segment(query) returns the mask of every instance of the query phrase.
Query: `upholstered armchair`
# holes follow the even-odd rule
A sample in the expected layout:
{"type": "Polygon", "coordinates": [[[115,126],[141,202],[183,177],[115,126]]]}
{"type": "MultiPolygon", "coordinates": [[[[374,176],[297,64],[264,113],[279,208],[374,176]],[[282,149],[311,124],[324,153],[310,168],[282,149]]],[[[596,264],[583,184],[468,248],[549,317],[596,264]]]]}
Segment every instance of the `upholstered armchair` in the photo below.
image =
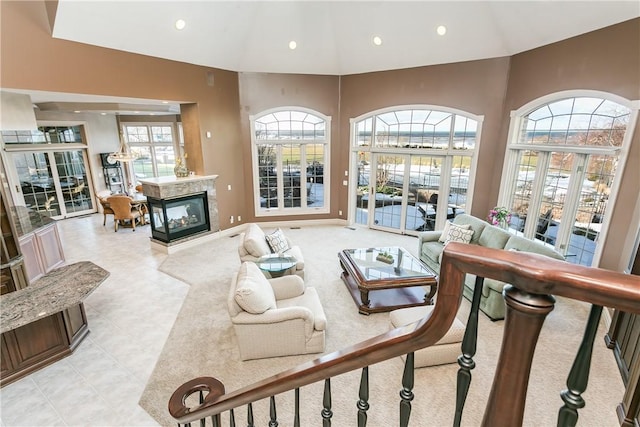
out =
{"type": "Polygon", "coordinates": [[[97,195],[99,202],[101,205],[104,217],[103,222],[103,226],[106,226],[106,221],[107,215],[113,215],[114,213],[106,199],[113,193],[109,190],[103,190],[99,192],[98,191],[97,195]]]}
{"type": "Polygon", "coordinates": [[[228,297],[228,311],[237,337],[241,360],[244,360],[323,352],[325,347],[326,316],[315,288],[306,286],[301,278],[295,274],[272,279],[267,279],[253,262],[244,262],[232,280],[228,297]]]}
{"type": "Polygon", "coordinates": [[[254,262],[258,261],[261,257],[275,253],[281,254],[285,256],[290,256],[296,259],[296,265],[292,272],[304,279],[304,259],[300,248],[292,243],[289,238],[284,235],[280,229],[278,229],[268,235],[256,224],[250,223],[240,237],[240,243],[238,249],[241,262],[249,261],[254,262]]]}
{"type": "Polygon", "coordinates": [[[133,205],[131,197],[123,195],[114,195],[107,198],[106,202],[113,211],[114,215],[114,229],[116,233],[121,222],[124,223],[130,224],[135,232],[136,223],[141,221],[142,213],[139,205],[133,205]]]}

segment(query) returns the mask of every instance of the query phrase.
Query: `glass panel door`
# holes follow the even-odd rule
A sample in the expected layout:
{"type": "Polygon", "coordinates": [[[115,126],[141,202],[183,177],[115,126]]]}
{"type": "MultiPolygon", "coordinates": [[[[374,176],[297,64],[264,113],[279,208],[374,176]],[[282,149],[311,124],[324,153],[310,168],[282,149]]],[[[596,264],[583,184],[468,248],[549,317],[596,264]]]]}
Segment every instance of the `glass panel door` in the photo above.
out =
{"type": "Polygon", "coordinates": [[[11,155],[19,182],[20,191],[25,206],[44,215],[59,219],[90,213],[95,211],[90,189],[91,185],[86,172],[86,161],[83,150],[72,150],[68,151],[58,151],[16,152],[11,155]]]}
{"type": "Polygon", "coordinates": [[[404,193],[405,173],[405,162],[409,156],[374,154],[374,160],[373,167],[371,172],[375,181],[375,188],[372,200],[375,203],[373,219],[369,214],[369,223],[372,228],[392,230],[400,231],[404,230],[406,221],[403,215],[403,210],[406,210],[406,203],[402,202],[406,200],[406,193],[404,193]]]}

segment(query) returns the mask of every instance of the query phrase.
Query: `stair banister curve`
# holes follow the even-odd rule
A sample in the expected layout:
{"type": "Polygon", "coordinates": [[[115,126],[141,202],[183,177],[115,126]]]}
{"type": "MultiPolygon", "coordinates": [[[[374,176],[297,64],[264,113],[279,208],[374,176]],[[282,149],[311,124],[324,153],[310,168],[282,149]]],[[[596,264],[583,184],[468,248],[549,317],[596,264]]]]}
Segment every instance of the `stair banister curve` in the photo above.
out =
{"type": "MultiPolygon", "coordinates": [[[[511,285],[506,293],[508,310],[505,320],[505,337],[519,333],[508,329],[517,326],[518,310],[529,310],[528,303],[539,296],[543,310],[539,313],[541,327],[544,317],[553,307],[553,295],[579,300],[599,306],[615,308],[626,312],[640,314],[640,282],[637,277],[600,269],[576,265],[531,253],[508,251],[452,242],[443,251],[437,298],[434,310],[414,326],[401,327],[302,364],[237,390],[225,393],[223,384],[210,377],[193,379],[176,390],[169,401],[169,412],[179,424],[185,424],[224,412],[272,396],[409,353],[435,344],[446,334],[453,322],[461,301],[465,273],[502,281],[511,285]],[[184,402],[191,393],[203,390],[212,391],[198,406],[187,407],[184,402]]],[[[496,376],[485,412],[484,425],[518,425],[518,413],[511,416],[517,421],[505,421],[501,416],[501,402],[514,402],[493,392],[501,389],[503,378],[496,376]]],[[[525,327],[525,334],[519,334],[521,340],[532,340],[533,344],[529,350],[532,357],[539,329],[525,327]]],[[[509,390],[521,398],[523,408],[526,395],[527,380],[517,390],[509,390]]],[[[499,367],[505,359],[510,370],[513,364],[508,362],[509,356],[504,354],[505,341],[498,363],[499,367]]],[[[528,380],[528,371],[524,374],[528,380]]]]}

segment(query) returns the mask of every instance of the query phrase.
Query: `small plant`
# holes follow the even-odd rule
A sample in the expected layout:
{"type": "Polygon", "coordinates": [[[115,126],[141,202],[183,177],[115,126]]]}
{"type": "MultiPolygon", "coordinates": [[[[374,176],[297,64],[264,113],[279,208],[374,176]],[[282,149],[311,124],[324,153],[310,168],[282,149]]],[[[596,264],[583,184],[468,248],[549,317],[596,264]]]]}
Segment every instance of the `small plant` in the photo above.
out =
{"type": "Polygon", "coordinates": [[[380,252],[376,257],[376,260],[390,264],[394,263],[394,258],[391,254],[386,251],[382,251],[384,252],[380,252]]]}
{"type": "Polygon", "coordinates": [[[500,226],[506,228],[510,223],[511,218],[511,214],[506,207],[495,207],[489,211],[488,220],[492,225],[500,226]]]}

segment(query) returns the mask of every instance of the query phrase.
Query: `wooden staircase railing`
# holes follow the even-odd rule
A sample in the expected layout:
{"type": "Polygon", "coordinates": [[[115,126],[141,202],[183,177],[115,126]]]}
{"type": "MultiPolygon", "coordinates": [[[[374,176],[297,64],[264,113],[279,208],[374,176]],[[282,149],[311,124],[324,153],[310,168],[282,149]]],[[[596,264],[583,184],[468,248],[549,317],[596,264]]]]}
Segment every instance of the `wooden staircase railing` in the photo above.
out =
{"type": "Polygon", "coordinates": [[[248,425],[253,426],[252,402],[270,397],[270,427],[278,426],[274,396],[295,389],[295,414],[291,415],[295,427],[299,425],[299,388],[320,381],[326,382],[321,416],[323,426],[330,426],[332,416],[330,386],[330,378],[358,369],[362,370],[359,399],[355,399],[359,427],[366,426],[368,403],[368,366],[402,355],[407,355],[400,394],[400,426],[408,426],[413,398],[413,351],[436,344],[446,333],[454,320],[461,301],[465,273],[478,275],[470,313],[458,361],[459,365],[454,425],[460,425],[464,404],[471,380],[476,345],[480,294],[484,278],[492,278],[508,283],[503,293],[507,307],[502,346],[483,420],[485,426],[518,426],[522,424],[531,363],[538,337],[546,316],[554,307],[554,295],[586,302],[593,305],[580,348],[567,379],[567,389],[560,394],[564,404],[559,412],[558,425],[573,426],[577,422],[578,410],[586,404],[580,395],[586,388],[593,344],[602,307],[616,308],[626,312],[640,314],[640,280],[635,276],[576,265],[525,252],[506,251],[452,242],[444,249],[437,299],[434,310],[414,326],[402,327],[303,364],[227,394],[222,383],[211,377],[196,378],[184,384],[174,392],[169,402],[169,412],[181,426],[198,420],[204,427],[206,418],[211,417],[211,426],[222,426],[220,414],[230,410],[230,425],[235,426],[233,410],[246,405],[248,425]],[[194,393],[200,393],[199,402],[191,407],[185,402],[194,393]]]}

